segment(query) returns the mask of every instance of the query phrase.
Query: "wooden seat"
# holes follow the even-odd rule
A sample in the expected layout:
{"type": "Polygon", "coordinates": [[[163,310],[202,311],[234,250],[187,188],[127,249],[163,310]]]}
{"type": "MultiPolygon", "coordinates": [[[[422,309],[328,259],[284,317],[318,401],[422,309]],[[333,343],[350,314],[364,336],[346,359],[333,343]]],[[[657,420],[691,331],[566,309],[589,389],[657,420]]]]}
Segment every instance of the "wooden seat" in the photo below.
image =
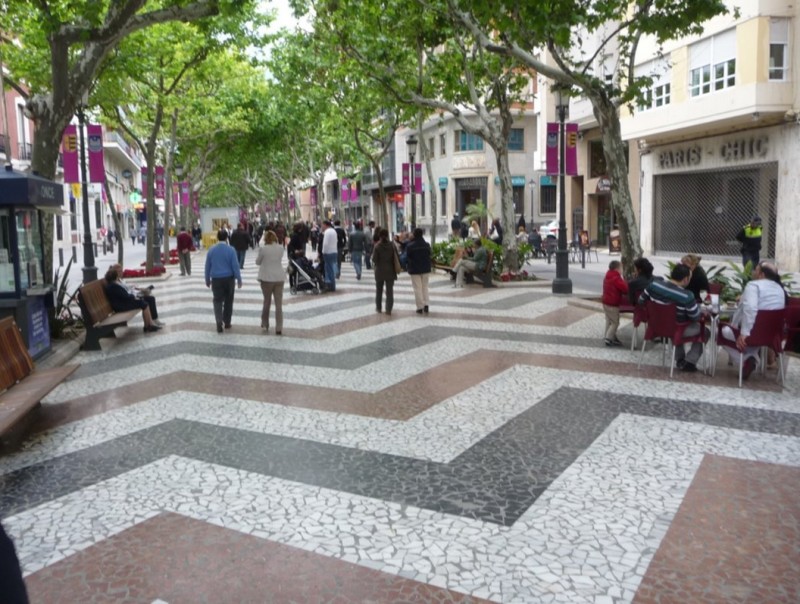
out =
{"type": "Polygon", "coordinates": [[[107,298],[104,279],[98,279],[80,287],[78,293],[78,300],[86,330],[86,336],[82,349],[88,351],[96,351],[101,350],[99,339],[103,337],[115,337],[114,328],[122,326],[126,326],[128,321],[140,313],[141,309],[119,312],[114,312],[107,298]]]}
{"type": "Polygon", "coordinates": [[[30,411],[39,406],[41,399],[77,369],[78,365],[67,365],[44,370],[36,370],[34,362],[27,349],[15,321],[11,316],[0,320],[0,350],[4,351],[0,359],[0,422],[0,434],[3,446],[7,446],[12,439],[8,438],[14,428],[18,428],[28,416],[30,411]]]}

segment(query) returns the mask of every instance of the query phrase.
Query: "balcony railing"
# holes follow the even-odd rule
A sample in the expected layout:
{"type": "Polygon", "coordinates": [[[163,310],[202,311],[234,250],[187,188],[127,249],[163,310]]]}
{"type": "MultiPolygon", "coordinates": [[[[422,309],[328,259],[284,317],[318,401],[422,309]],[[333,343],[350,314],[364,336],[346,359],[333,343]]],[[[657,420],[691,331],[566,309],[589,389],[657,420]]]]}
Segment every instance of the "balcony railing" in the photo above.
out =
{"type": "Polygon", "coordinates": [[[32,144],[25,142],[19,142],[19,159],[29,161],[32,159],[32,144]]]}

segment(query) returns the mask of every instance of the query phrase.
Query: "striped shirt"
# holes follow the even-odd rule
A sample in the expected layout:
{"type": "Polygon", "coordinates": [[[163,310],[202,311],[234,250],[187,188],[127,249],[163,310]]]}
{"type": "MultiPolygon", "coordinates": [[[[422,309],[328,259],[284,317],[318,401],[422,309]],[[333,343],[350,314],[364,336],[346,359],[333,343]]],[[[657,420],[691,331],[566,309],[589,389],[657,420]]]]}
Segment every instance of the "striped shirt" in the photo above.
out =
{"type": "Polygon", "coordinates": [[[648,299],[660,304],[676,304],[676,318],[679,323],[697,321],[701,315],[701,311],[693,293],[689,291],[669,280],[656,278],[648,285],[639,298],[639,304],[644,304],[648,299]]]}

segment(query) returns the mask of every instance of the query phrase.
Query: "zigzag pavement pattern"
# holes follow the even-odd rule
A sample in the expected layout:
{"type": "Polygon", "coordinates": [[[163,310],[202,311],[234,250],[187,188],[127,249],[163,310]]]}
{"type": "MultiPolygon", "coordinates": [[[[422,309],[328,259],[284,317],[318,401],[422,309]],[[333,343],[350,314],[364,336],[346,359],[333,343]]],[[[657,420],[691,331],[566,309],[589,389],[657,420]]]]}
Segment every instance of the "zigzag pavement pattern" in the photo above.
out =
{"type": "Polygon", "coordinates": [[[145,336],[133,326],[97,353],[79,353],[80,369],[45,400],[35,430],[20,451],[0,457],[0,518],[15,542],[33,601],[232,602],[440,602],[480,601],[511,602],[800,601],[798,541],[800,470],[800,371],[792,358],[783,390],[768,376],[755,375],[742,391],[722,360],[716,377],[680,374],[670,381],[656,349],[637,371],[638,354],[602,346],[603,317],[548,294],[546,284],[453,290],[445,277],[432,277],[430,315],[416,315],[408,276],[400,276],[392,317],[374,313],[374,290],[369,271],[360,282],[346,264],[335,294],[286,296],[283,337],[260,332],[260,297],[254,265],[246,265],[244,289],[236,291],[233,328],[220,336],[214,330],[209,292],[198,275],[161,281],[155,290],[166,330],[145,336]]]}

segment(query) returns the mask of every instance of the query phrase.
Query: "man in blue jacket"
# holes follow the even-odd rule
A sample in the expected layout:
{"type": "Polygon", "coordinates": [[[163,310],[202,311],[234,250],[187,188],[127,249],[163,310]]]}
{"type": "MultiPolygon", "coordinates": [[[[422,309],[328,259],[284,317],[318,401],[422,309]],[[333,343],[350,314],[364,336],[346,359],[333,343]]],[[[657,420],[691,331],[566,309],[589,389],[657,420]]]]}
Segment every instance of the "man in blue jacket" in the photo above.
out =
{"type": "Polygon", "coordinates": [[[234,297],[234,281],[238,283],[238,288],[242,288],[242,280],[238,258],[234,249],[227,244],[228,234],[224,228],[217,233],[218,243],[210,248],[206,256],[205,269],[205,284],[212,289],[213,297],[213,303],[217,332],[223,333],[223,323],[225,329],[231,329],[232,309],[234,297]]]}

